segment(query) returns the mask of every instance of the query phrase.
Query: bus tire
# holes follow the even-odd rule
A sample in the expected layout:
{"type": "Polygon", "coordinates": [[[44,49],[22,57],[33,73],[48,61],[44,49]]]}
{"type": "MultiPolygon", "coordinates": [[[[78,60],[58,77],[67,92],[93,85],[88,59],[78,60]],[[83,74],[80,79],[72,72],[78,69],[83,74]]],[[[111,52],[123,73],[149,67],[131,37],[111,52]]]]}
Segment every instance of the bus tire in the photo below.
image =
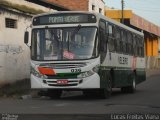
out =
{"type": "Polygon", "coordinates": [[[110,74],[107,78],[107,87],[102,89],[101,92],[100,96],[101,96],[102,99],[106,99],[110,97],[112,92],[112,76],[110,74]]]}
{"type": "Polygon", "coordinates": [[[135,73],[133,74],[132,85],[128,87],[128,92],[130,93],[134,93],[136,90],[136,74],[135,73]]]}
{"type": "Polygon", "coordinates": [[[136,74],[133,74],[133,77],[131,86],[121,87],[121,92],[126,93],[134,93],[136,90],[136,74]]]}
{"type": "Polygon", "coordinates": [[[48,96],[52,99],[57,99],[61,97],[62,91],[63,90],[50,89],[48,91],[48,96]]]}

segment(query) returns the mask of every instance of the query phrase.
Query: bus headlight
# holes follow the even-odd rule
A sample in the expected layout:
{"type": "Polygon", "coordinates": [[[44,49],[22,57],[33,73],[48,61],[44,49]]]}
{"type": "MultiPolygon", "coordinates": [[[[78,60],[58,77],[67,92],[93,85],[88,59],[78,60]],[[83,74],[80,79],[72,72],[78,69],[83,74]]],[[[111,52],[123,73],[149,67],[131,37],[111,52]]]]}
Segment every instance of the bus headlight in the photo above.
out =
{"type": "Polygon", "coordinates": [[[99,69],[99,66],[98,65],[94,67],[93,70],[95,73],[98,73],[99,69]]]}
{"type": "Polygon", "coordinates": [[[47,78],[45,76],[41,74],[37,71],[36,72],[35,68],[31,67],[31,74],[32,74],[37,77],[40,78],[47,78]]]}
{"type": "Polygon", "coordinates": [[[85,72],[78,75],[77,77],[79,78],[83,78],[88,77],[94,74],[95,73],[91,70],[86,72],[85,72]]]}
{"type": "Polygon", "coordinates": [[[96,73],[98,72],[99,68],[97,66],[92,69],[93,70],[87,71],[82,73],[77,76],[79,78],[83,78],[91,76],[96,73]]]}

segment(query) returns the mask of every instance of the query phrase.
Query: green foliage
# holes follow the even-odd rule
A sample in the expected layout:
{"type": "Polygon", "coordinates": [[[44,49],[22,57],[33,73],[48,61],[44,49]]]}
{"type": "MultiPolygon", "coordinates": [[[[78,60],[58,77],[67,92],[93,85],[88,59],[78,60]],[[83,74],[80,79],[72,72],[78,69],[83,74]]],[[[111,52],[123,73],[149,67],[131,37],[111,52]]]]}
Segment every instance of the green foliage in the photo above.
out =
{"type": "Polygon", "coordinates": [[[14,4],[7,1],[1,0],[0,1],[0,6],[8,7],[14,9],[18,10],[19,11],[31,14],[37,14],[44,13],[44,11],[38,9],[32,8],[28,6],[24,5],[14,4]]]}

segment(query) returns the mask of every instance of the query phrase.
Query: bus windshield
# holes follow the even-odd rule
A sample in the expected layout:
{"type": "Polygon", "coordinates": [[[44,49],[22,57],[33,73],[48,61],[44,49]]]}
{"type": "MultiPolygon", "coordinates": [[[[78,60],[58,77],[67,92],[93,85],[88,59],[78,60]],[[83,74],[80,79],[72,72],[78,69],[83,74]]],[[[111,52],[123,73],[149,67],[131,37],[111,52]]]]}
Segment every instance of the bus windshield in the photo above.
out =
{"type": "Polygon", "coordinates": [[[34,60],[74,60],[89,59],[97,56],[98,55],[98,51],[97,32],[97,28],[95,27],[86,27],[76,26],[78,27],[68,28],[51,28],[37,29],[33,29],[32,32],[32,39],[31,54],[31,58],[34,60]]]}

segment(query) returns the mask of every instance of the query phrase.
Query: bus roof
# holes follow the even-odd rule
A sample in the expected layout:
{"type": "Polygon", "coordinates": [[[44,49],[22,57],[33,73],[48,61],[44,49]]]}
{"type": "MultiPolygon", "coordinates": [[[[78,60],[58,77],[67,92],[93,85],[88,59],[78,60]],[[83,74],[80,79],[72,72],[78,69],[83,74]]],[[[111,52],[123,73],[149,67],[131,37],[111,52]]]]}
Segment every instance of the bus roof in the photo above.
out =
{"type": "MultiPolygon", "coordinates": [[[[36,17],[47,15],[57,14],[70,13],[77,13],[88,14],[92,14],[96,16],[99,22],[100,19],[103,19],[113,24],[125,29],[135,33],[143,36],[143,33],[136,30],[123,24],[116,21],[112,19],[107,17],[108,16],[101,15],[103,14],[93,12],[85,11],[57,11],[59,12],[55,12],[45,13],[39,14],[34,16],[33,19],[36,17]]],[[[97,23],[98,25],[98,22],[97,23]]]]}
{"type": "Polygon", "coordinates": [[[97,18],[101,19],[101,18],[106,20],[110,22],[110,23],[114,23],[113,24],[125,29],[140,35],[145,35],[143,33],[132,28],[127,26],[128,25],[123,24],[112,19],[107,17],[108,16],[103,16],[103,15],[99,13],[95,13],[97,17],[97,18]]]}

